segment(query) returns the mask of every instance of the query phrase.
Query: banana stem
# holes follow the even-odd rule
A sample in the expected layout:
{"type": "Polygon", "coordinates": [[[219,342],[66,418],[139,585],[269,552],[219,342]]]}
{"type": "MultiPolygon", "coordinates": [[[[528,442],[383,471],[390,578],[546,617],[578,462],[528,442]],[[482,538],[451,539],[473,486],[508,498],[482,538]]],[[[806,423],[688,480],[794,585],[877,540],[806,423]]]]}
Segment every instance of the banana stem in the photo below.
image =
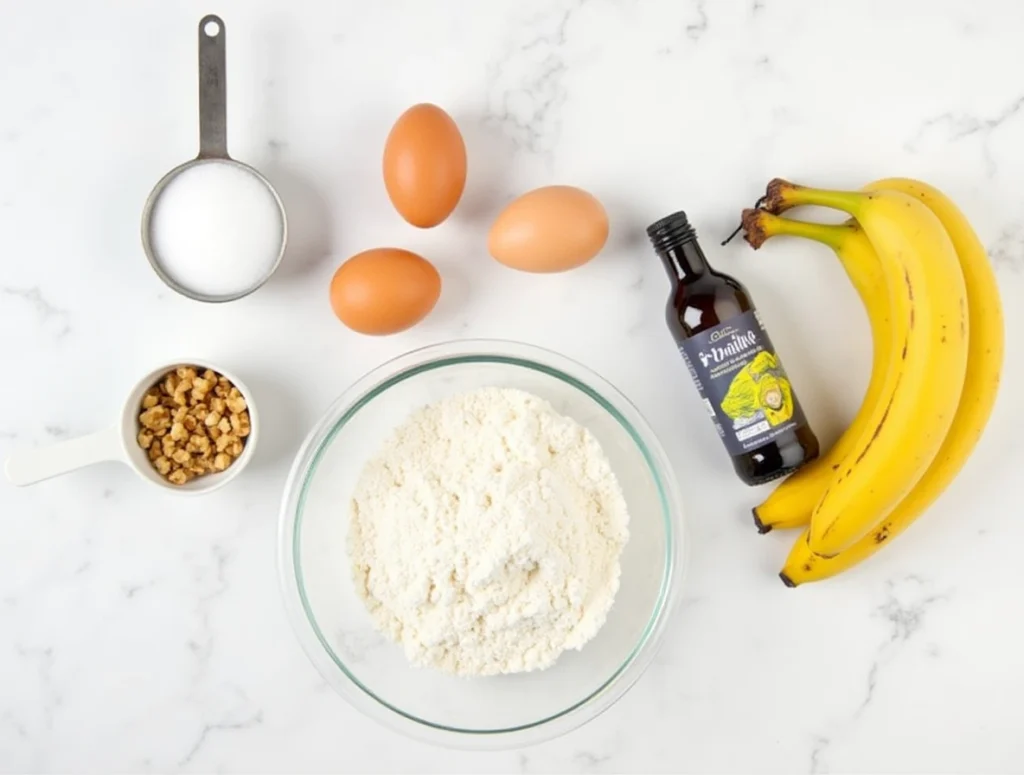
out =
{"type": "Polygon", "coordinates": [[[795,206],[810,205],[828,207],[841,210],[855,217],[868,196],[858,192],[850,192],[804,187],[779,178],[769,181],[766,191],[764,209],[776,215],[795,206]]]}
{"type": "Polygon", "coordinates": [[[842,244],[857,227],[853,224],[833,225],[814,223],[780,217],[764,210],[744,210],[742,216],[742,227],[745,233],[745,238],[756,250],[770,237],[782,235],[807,238],[824,244],[834,249],[839,249],[842,244]]]}

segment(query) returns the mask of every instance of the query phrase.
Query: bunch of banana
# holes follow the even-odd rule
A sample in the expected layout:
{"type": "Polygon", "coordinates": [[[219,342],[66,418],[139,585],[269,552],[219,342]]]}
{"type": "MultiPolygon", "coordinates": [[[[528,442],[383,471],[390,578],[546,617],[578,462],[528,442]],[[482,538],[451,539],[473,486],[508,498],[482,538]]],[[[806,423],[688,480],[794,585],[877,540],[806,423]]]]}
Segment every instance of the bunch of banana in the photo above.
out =
{"type": "Polygon", "coordinates": [[[823,243],[835,251],[866,308],[874,342],[872,376],[862,404],[851,425],[831,449],[784,481],[753,513],[759,530],[804,527],[780,575],[789,587],[830,577],[869,557],[912,523],[945,489],[968,459],[989,418],[997,393],[1003,357],[1003,320],[997,285],[984,249],[966,218],[951,200],[931,186],[909,179],[885,179],[871,184],[860,192],[819,190],[774,179],[769,185],[762,209],[743,211],[743,225],[747,241],[756,248],[775,235],[800,236],[823,243]],[[853,217],[837,227],[778,217],[781,212],[803,204],[836,208],[853,217]]]}

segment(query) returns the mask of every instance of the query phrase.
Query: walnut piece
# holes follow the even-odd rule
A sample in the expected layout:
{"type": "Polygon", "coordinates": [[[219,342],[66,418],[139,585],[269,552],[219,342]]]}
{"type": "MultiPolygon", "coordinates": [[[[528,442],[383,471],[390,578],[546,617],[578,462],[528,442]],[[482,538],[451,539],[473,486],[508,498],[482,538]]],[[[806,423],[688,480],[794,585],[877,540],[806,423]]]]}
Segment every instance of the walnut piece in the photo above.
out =
{"type": "Polygon", "coordinates": [[[156,406],[145,410],[140,414],[139,419],[141,426],[146,429],[153,430],[160,430],[169,428],[171,424],[171,419],[170,414],[166,407],[160,406],[156,406]]]}
{"type": "Polygon", "coordinates": [[[246,400],[239,389],[226,378],[209,369],[183,365],[167,373],[143,395],[139,406],[137,444],[145,451],[155,470],[169,482],[180,486],[198,477],[227,470],[244,451],[246,439],[251,433],[251,421],[246,400]]]}
{"type": "Polygon", "coordinates": [[[185,469],[180,468],[171,472],[167,477],[168,481],[172,483],[172,484],[181,485],[185,484],[192,479],[194,475],[192,472],[185,469]]]}

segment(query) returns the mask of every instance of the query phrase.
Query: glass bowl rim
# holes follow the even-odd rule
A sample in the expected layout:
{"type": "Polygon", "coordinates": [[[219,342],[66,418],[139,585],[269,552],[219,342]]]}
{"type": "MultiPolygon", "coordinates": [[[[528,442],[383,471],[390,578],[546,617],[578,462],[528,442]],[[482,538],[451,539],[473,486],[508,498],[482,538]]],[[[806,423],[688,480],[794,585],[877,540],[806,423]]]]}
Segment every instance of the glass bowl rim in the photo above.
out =
{"type": "Polygon", "coordinates": [[[677,482],[667,456],[658,439],[636,406],[607,380],[576,360],[542,347],[503,339],[465,339],[441,342],[413,349],[379,364],[350,385],[327,407],[299,448],[287,478],[280,511],[278,535],[278,573],[288,619],[307,657],[329,685],[354,707],[376,721],[421,741],[467,749],[500,749],[529,745],[557,737],[585,724],[608,709],[632,687],[652,661],[661,642],[688,565],[689,540],[677,482]],[[639,450],[657,487],[666,544],[662,577],[655,606],[641,636],[623,662],[599,687],[563,710],[528,723],[497,729],[467,729],[444,725],[418,717],[377,696],[349,671],[323,634],[310,607],[303,580],[299,552],[305,496],[323,455],[350,418],[387,389],[419,374],[447,366],[476,362],[501,364],[530,369],[557,378],[591,398],[623,427],[639,450]]]}

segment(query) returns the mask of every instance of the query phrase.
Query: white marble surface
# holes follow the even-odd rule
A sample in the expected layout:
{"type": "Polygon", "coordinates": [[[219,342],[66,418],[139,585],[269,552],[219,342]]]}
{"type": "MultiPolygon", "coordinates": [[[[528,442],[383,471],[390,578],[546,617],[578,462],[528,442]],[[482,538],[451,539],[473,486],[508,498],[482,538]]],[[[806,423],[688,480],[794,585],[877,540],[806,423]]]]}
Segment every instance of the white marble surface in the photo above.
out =
{"type": "Polygon", "coordinates": [[[252,467],[232,487],[199,500],[161,495],[114,463],[23,489],[0,483],[0,769],[6,772],[653,771],[719,772],[1010,771],[1024,767],[1019,705],[1024,686],[1023,588],[1020,417],[1012,404],[1021,378],[1024,272],[1024,56],[1020,44],[1024,5],[1010,0],[822,3],[813,0],[496,2],[61,2],[5,3],[0,35],[0,355],[0,454],[101,428],[115,417],[124,392],[151,363],[181,354],[210,356],[243,375],[259,397],[265,434],[252,467]],[[694,560],[684,597],[656,663],[617,707],[576,733],[527,750],[490,754],[457,753],[410,742],[361,717],[326,686],[298,648],[283,614],[274,565],[277,507],[287,468],[301,438],[331,399],[366,369],[415,346],[462,336],[501,336],[551,347],[587,363],[627,392],[658,429],[686,490],[694,560]],[[830,442],[857,406],[870,363],[866,321],[836,261],[811,245],[781,242],[755,254],[741,244],[714,247],[772,175],[849,188],[891,173],[919,176],[948,190],[973,218],[993,257],[1007,307],[1007,384],[989,431],[960,479],[919,525],[873,561],[831,583],[787,591],[775,576],[792,536],[757,536],[746,513],[761,495],[737,483],[662,324],[667,281],[641,238],[644,225],[675,208],[687,208],[716,264],[748,283],[819,435],[830,442]],[[293,247],[279,274],[254,297],[224,306],[200,306],[165,290],[141,254],[137,222],[147,191],[166,170],[196,153],[195,24],[213,10],[228,23],[230,149],[279,183],[292,217],[293,247]],[[533,277],[507,271],[486,257],[484,237],[489,219],[515,193],[545,183],[581,184],[605,200],[614,224],[610,248],[590,266],[565,276],[533,277]],[[389,123],[410,103],[430,100],[449,108],[464,131],[471,165],[467,195],[452,221],[428,233],[406,226],[388,206],[378,168],[389,123]],[[442,268],[447,286],[435,315],[408,333],[385,339],[359,338],[336,323],[326,302],[327,281],[342,257],[383,243],[419,250],[442,268]]]}

